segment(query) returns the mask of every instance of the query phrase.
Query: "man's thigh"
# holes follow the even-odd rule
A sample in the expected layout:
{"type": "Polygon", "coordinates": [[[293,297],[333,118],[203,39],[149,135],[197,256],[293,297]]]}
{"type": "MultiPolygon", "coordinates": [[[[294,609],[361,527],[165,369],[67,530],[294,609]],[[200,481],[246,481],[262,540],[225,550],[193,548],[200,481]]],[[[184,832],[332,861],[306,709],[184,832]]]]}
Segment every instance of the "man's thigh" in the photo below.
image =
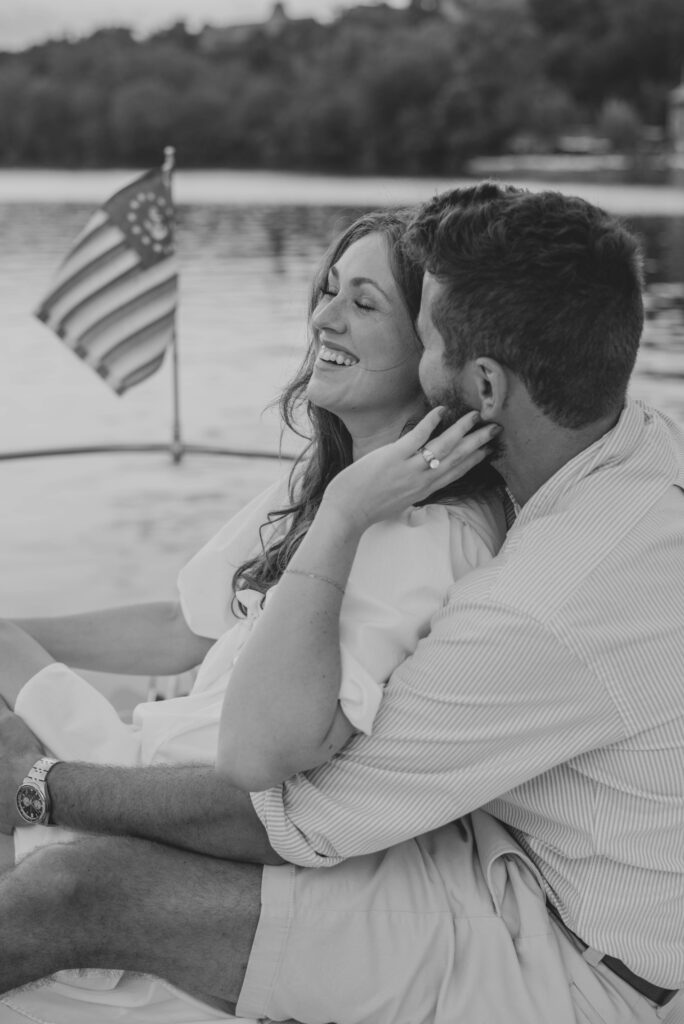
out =
{"type": "MultiPolygon", "coordinates": [[[[333,1020],[340,1024],[487,1024],[500,1019],[512,1024],[549,1024],[536,1012],[535,999],[517,962],[515,941],[505,920],[497,912],[481,869],[470,829],[453,825],[379,853],[356,858],[319,872],[288,866],[264,870],[262,913],[237,1011],[240,1015],[281,1019],[286,1015],[305,1022],[333,1020]]],[[[539,918],[534,924],[542,950],[550,930],[541,898],[539,918]]],[[[567,998],[553,1024],[575,1024],[575,1015],[567,998]]]]}
{"type": "Polygon", "coordinates": [[[485,1024],[501,1021],[511,1024],[598,1024],[656,1024],[649,1005],[633,1007],[610,979],[599,978],[590,995],[596,998],[597,1016],[582,1016],[575,997],[587,963],[569,963],[561,946],[566,940],[553,928],[537,878],[512,839],[493,821],[489,837],[481,827],[476,836],[469,818],[383,852],[353,859],[329,869],[315,871],[288,866],[264,869],[262,911],[238,1007],[238,1014],[282,1020],[286,1015],[305,1022],[334,1020],[338,1024],[485,1024]]]}
{"type": "Polygon", "coordinates": [[[57,963],[54,967],[113,968],[157,975],[193,995],[232,1011],[240,991],[260,913],[261,867],[204,856],[139,839],[110,837],[90,837],[31,855],[23,867],[29,871],[33,863],[50,885],[50,864],[55,865],[62,901],[60,931],[78,935],[78,949],[69,953],[70,963],[57,963]]]}
{"type": "Polygon", "coordinates": [[[13,836],[4,834],[0,834],[0,875],[14,866],[15,857],[14,852],[14,843],[13,836]]]}

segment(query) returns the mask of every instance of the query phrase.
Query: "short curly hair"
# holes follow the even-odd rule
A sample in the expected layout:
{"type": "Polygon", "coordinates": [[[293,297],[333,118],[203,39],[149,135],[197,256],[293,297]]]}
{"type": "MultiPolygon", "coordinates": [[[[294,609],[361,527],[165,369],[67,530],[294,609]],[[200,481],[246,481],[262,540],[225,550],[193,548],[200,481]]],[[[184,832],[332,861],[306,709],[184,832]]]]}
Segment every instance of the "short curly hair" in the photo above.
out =
{"type": "Polygon", "coordinates": [[[490,356],[516,373],[541,411],[560,426],[579,429],[622,409],[643,328],[642,257],[638,241],[617,219],[582,199],[551,191],[533,192],[485,181],[479,185],[442,194],[423,206],[411,224],[405,241],[412,256],[444,286],[430,314],[444,340],[447,360],[456,369],[478,356],[490,356]]]}

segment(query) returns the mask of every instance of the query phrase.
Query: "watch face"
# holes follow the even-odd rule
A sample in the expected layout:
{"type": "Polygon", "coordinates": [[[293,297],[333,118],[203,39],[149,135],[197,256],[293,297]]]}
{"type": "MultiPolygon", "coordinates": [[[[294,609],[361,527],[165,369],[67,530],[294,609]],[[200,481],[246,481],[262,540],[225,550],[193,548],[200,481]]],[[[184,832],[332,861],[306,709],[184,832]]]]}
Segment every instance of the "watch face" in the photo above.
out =
{"type": "Polygon", "coordinates": [[[44,796],[40,789],[30,784],[22,784],[17,791],[17,805],[19,813],[27,822],[32,823],[40,822],[44,815],[46,808],[46,804],[44,796]]]}

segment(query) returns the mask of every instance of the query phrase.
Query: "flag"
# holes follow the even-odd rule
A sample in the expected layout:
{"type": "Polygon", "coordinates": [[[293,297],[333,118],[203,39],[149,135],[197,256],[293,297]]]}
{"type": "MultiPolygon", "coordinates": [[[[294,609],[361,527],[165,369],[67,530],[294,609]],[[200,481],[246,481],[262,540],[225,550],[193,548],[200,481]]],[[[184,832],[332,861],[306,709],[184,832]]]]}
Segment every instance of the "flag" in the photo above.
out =
{"type": "Polygon", "coordinates": [[[174,209],[169,184],[162,170],[151,170],[118,192],[96,211],[73,245],[61,266],[49,293],[40,304],[36,316],[48,326],[118,394],[147,378],[161,366],[166,349],[174,336],[177,299],[177,272],[174,251],[174,209]]]}

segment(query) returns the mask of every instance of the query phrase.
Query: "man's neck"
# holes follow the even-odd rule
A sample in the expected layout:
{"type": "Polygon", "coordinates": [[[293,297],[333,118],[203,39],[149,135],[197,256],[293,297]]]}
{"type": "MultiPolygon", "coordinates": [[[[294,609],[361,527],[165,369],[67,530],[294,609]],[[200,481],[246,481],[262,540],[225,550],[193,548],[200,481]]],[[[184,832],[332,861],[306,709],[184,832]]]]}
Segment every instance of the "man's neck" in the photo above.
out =
{"type": "Polygon", "coordinates": [[[526,424],[527,429],[512,430],[506,433],[503,441],[504,449],[502,456],[495,464],[516,503],[522,506],[553,476],[565,465],[601,438],[614,427],[620,415],[612,415],[583,428],[569,429],[558,426],[542,416],[534,422],[526,424]]]}

